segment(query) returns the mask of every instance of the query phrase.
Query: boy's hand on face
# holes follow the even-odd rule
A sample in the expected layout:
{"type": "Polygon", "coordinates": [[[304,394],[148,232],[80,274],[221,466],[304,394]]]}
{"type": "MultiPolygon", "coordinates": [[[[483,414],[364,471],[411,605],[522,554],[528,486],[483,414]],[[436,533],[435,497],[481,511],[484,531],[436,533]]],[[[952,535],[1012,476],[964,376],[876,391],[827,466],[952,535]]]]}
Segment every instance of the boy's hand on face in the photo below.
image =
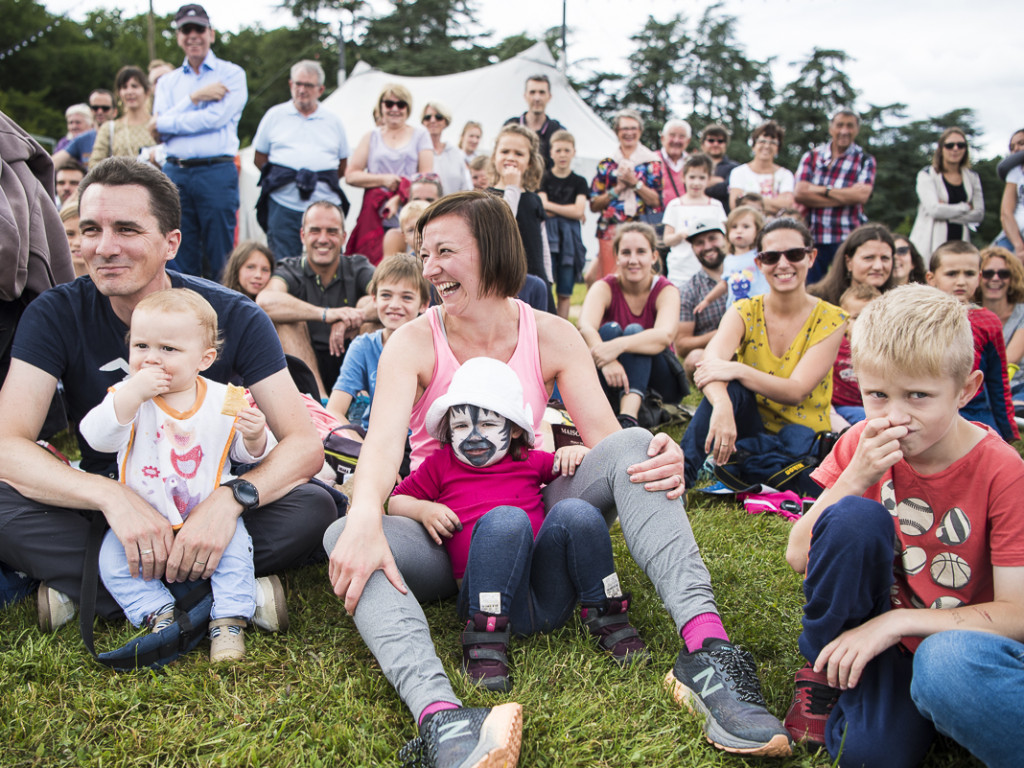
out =
{"type": "Polygon", "coordinates": [[[856,495],[860,495],[880,480],[885,472],[903,458],[903,453],[898,441],[908,434],[908,428],[903,425],[893,425],[887,418],[876,418],[868,421],[862,433],[852,460],[843,474],[850,475],[849,479],[853,480],[858,487],[863,486],[856,495]]]}
{"type": "Polygon", "coordinates": [[[814,671],[819,672],[826,671],[829,686],[843,690],[854,688],[858,683],[867,663],[902,639],[902,634],[898,630],[897,625],[903,611],[892,610],[873,618],[861,625],[845,632],[823,648],[814,663],[814,671]]]}

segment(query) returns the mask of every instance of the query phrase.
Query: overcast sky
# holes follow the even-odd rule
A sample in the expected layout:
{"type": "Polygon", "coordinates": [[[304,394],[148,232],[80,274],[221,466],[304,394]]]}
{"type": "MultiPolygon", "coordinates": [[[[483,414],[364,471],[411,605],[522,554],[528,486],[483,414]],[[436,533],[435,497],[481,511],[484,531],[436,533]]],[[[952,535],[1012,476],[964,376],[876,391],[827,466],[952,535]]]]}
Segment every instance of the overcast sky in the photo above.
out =
{"type": "MultiPolygon", "coordinates": [[[[857,108],[872,104],[905,103],[911,120],[941,114],[958,107],[973,107],[984,134],[980,137],[980,156],[1004,154],[1010,133],[1024,125],[1024,80],[1015,59],[1024,12],[1019,0],[855,0],[724,0],[724,10],[738,18],[737,37],[751,59],[776,58],[773,73],[777,88],[792,80],[797,70],[790,63],[806,57],[814,47],[844,49],[852,58],[846,71],[861,93],[857,108]]],[[[679,11],[696,20],[710,3],[705,0],[568,0],[567,23],[571,30],[568,55],[576,76],[589,69],[626,72],[626,58],[635,46],[629,37],[640,30],[650,15],[662,21],[679,11]]],[[[562,4],[555,0],[478,0],[480,27],[494,31],[496,40],[522,31],[539,38],[547,28],[561,24],[562,4]]],[[[215,26],[227,32],[257,21],[270,28],[294,23],[290,15],[275,9],[278,3],[261,0],[206,0],[204,4],[215,26]]],[[[93,7],[122,7],[129,16],[148,10],[148,0],[42,0],[52,13],[66,12],[79,21],[93,7]]],[[[153,0],[156,13],[171,13],[181,4],[175,0],[153,0]]],[[[376,0],[371,5],[386,13],[386,3],[376,0]]]]}

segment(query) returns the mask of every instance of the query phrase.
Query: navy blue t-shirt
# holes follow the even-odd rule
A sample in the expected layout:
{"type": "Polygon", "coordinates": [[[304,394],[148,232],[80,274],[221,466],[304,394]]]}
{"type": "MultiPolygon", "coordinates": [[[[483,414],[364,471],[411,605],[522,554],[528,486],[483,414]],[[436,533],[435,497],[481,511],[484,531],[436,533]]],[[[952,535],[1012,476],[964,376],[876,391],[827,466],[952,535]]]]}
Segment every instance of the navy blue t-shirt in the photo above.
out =
{"type": "MultiPolygon", "coordinates": [[[[77,422],[104,398],[109,388],[124,379],[128,371],[127,326],[115,315],[108,298],[99,293],[89,277],[83,277],[47,290],[29,305],[19,323],[12,347],[12,356],[49,373],[63,382],[69,420],[77,422]]],[[[210,281],[167,270],[173,287],[192,289],[206,298],[215,309],[223,345],[215,362],[203,375],[214,381],[239,383],[248,387],[285,368],[286,364],[278,337],[268,316],[247,297],[210,281]]],[[[82,456],[82,469],[116,478],[116,455],[96,452],[84,440],[79,439],[82,456]]]]}

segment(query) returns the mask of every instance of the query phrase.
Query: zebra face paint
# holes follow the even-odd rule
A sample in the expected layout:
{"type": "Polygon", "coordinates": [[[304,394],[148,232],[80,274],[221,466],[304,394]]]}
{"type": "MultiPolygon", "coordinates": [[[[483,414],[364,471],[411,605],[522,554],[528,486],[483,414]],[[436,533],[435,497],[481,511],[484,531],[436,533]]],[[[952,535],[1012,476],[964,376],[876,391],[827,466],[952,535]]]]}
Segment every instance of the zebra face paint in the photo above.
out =
{"type": "Polygon", "coordinates": [[[453,449],[458,459],[463,462],[475,467],[485,467],[496,463],[508,454],[514,424],[498,413],[471,405],[460,405],[451,407],[448,415],[453,449]]]}

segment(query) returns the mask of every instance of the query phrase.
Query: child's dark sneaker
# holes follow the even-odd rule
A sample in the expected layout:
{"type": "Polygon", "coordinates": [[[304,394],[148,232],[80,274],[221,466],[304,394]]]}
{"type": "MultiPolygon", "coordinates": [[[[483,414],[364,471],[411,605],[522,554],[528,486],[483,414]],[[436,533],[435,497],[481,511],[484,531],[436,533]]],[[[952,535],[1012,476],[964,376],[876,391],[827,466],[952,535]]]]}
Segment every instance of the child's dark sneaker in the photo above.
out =
{"type": "Polygon", "coordinates": [[[762,695],[754,661],[749,652],[717,638],[706,640],[704,647],[691,654],[684,649],[679,654],[673,668],[666,677],[665,682],[675,700],[693,713],[705,715],[704,731],[709,742],[726,752],[756,756],[782,757],[791,754],[790,740],[781,723],[769,713],[762,695]]]}
{"type": "Polygon", "coordinates": [[[646,663],[650,658],[646,645],[635,628],[630,624],[627,610],[632,596],[628,593],[620,598],[607,598],[601,605],[582,605],[580,614],[591,635],[596,638],[600,647],[611,654],[613,660],[621,666],[646,663]]]}
{"type": "Polygon", "coordinates": [[[476,613],[467,623],[465,631],[460,635],[463,648],[463,670],[471,682],[492,691],[507,693],[512,690],[512,682],[507,655],[507,647],[510,640],[510,632],[507,617],[480,613],[476,613]]]}
{"type": "Polygon", "coordinates": [[[795,685],[793,699],[785,717],[784,724],[793,740],[821,748],[825,746],[825,725],[841,693],[840,689],[829,686],[825,672],[818,673],[814,671],[812,666],[809,662],[795,674],[795,685]]]}
{"type": "Polygon", "coordinates": [[[508,703],[489,709],[467,709],[463,708],[440,711],[428,717],[420,727],[420,736],[407,744],[398,754],[403,766],[423,768],[513,768],[517,765],[522,735],[522,707],[516,703],[508,703]]]}
{"type": "Polygon", "coordinates": [[[617,419],[620,425],[623,429],[627,429],[640,426],[638,419],[636,417],[626,414],[618,414],[617,419]]]}

